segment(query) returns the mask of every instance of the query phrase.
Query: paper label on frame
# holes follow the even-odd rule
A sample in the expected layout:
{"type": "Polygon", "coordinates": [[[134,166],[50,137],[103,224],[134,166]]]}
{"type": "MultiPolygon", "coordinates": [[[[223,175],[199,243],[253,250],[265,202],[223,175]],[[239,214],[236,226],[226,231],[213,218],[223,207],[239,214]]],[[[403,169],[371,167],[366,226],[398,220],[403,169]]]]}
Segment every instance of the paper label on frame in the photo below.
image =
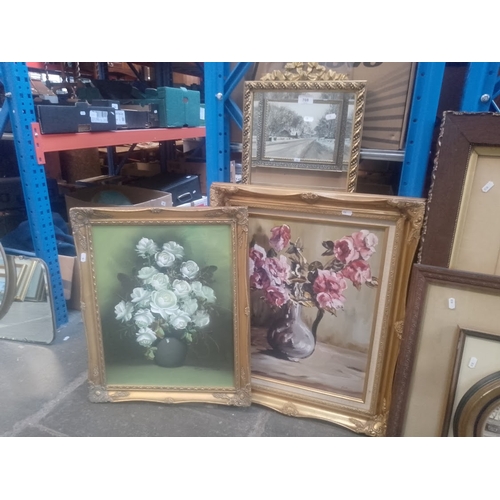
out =
{"type": "Polygon", "coordinates": [[[302,95],[301,94],[298,98],[298,104],[313,104],[314,102],[314,101],[313,97],[302,95]]]}
{"type": "Polygon", "coordinates": [[[81,262],[86,262],[86,253],[82,253],[80,259],[81,262]]]}
{"type": "Polygon", "coordinates": [[[482,191],[485,193],[489,191],[494,185],[494,182],[490,181],[489,182],[484,185],[486,186],[483,186],[482,191]]]}
{"type": "Polygon", "coordinates": [[[337,117],[335,113],[329,113],[331,114],[326,114],[325,117],[326,120],[333,120],[337,118],[335,117],[337,117]]]}

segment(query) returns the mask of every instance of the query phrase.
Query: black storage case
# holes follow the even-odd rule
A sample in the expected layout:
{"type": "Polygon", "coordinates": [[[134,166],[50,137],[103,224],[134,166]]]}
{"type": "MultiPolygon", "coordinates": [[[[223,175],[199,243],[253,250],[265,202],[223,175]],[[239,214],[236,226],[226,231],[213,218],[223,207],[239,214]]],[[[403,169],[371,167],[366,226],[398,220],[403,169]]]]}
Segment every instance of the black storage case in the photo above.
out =
{"type": "Polygon", "coordinates": [[[112,107],[92,106],[85,102],[81,102],[74,105],[61,106],[59,105],[38,105],[37,108],[41,132],[45,134],[69,133],[88,132],[117,130],[115,112],[117,111],[112,107]]]}
{"type": "Polygon", "coordinates": [[[196,175],[190,175],[165,173],[149,177],[142,177],[126,183],[128,184],[139,187],[152,189],[165,192],[171,193],[172,197],[172,205],[176,206],[203,198],[202,197],[199,177],[196,175]]]}

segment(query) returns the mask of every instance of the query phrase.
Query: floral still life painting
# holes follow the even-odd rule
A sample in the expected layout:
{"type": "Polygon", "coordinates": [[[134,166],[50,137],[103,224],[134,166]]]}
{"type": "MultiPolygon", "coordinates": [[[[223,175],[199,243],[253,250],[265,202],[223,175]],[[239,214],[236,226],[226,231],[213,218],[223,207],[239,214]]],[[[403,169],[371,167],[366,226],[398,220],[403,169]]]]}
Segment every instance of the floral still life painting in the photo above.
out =
{"type": "Polygon", "coordinates": [[[160,248],[154,240],[142,237],[137,243],[136,251],[143,265],[132,278],[120,275],[121,279],[129,281],[134,287],[127,300],[121,300],[115,307],[116,319],[122,323],[130,334],[135,336],[136,341],[144,350],[145,357],[156,362],[159,366],[172,367],[183,365],[189,344],[196,343],[202,338],[217,345],[208,332],[211,315],[216,313],[216,297],[213,289],[209,285],[213,280],[213,273],[217,270],[216,266],[206,266],[202,270],[194,260],[185,260],[185,248],[174,241],[165,242],[160,248]],[[167,355],[167,349],[174,350],[173,354],[167,355]]]}
{"type": "Polygon", "coordinates": [[[372,324],[356,341],[356,333],[341,340],[334,334],[335,330],[353,331],[360,323],[353,322],[346,330],[345,316],[352,317],[358,308],[358,321],[361,317],[360,304],[371,314],[377,297],[378,277],[374,270],[380,271],[380,257],[377,253],[380,231],[365,229],[332,228],[331,239],[311,238],[303,223],[270,225],[266,220],[252,221],[251,228],[255,230],[249,252],[249,276],[252,299],[252,367],[254,374],[272,374],[274,378],[290,382],[297,382],[297,376],[301,384],[357,397],[363,396],[372,324]],[[324,371],[318,370],[318,363],[324,363],[324,371]],[[294,229],[303,237],[294,237],[294,229]]]}
{"type": "Polygon", "coordinates": [[[250,404],[249,306],[246,209],[131,209],[72,209],[72,224],[76,238],[82,282],[82,309],[89,350],[89,379],[91,390],[91,400],[181,402],[206,402],[246,406],[250,404]]]}

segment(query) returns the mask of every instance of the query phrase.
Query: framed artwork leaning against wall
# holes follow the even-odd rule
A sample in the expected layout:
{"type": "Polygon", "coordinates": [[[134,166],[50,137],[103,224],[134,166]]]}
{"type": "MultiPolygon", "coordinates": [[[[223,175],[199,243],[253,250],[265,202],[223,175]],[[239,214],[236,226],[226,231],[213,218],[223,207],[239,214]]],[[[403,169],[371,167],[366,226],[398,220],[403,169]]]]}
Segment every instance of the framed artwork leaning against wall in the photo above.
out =
{"type": "Polygon", "coordinates": [[[248,242],[251,322],[252,401],[268,406],[289,415],[324,419],[367,435],[384,435],[388,411],[391,403],[392,381],[404,311],[406,285],[419,236],[424,210],[424,200],[370,195],[315,192],[260,186],[213,183],[209,200],[214,207],[233,206],[248,206],[249,220],[248,242]]]}
{"type": "Polygon", "coordinates": [[[491,223],[493,217],[500,209],[500,113],[464,113],[448,111],[444,113],[439,139],[439,148],[435,158],[433,173],[433,181],[430,189],[419,254],[419,264],[444,267],[465,271],[500,275],[500,225],[491,223]]]}
{"type": "Polygon", "coordinates": [[[243,406],[250,405],[249,328],[247,277],[247,211],[243,208],[132,209],[128,208],[93,209],[71,208],[70,214],[80,266],[83,316],[88,345],[90,401],[150,401],[167,403],[204,402],[243,406]]]}

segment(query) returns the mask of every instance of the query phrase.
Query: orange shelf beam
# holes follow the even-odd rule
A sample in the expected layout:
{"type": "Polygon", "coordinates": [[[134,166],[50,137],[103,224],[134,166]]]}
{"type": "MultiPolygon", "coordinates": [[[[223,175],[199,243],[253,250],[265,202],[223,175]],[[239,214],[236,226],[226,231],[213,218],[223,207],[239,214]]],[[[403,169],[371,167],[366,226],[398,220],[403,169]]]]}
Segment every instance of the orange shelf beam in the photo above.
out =
{"type": "Polygon", "coordinates": [[[109,131],[105,132],[88,132],[69,134],[42,134],[38,123],[34,122],[32,126],[33,137],[37,158],[37,162],[41,165],[45,164],[45,153],[49,152],[100,147],[116,146],[126,144],[134,144],[142,142],[157,142],[177,140],[192,138],[206,137],[206,127],[164,128],[109,131]]]}

